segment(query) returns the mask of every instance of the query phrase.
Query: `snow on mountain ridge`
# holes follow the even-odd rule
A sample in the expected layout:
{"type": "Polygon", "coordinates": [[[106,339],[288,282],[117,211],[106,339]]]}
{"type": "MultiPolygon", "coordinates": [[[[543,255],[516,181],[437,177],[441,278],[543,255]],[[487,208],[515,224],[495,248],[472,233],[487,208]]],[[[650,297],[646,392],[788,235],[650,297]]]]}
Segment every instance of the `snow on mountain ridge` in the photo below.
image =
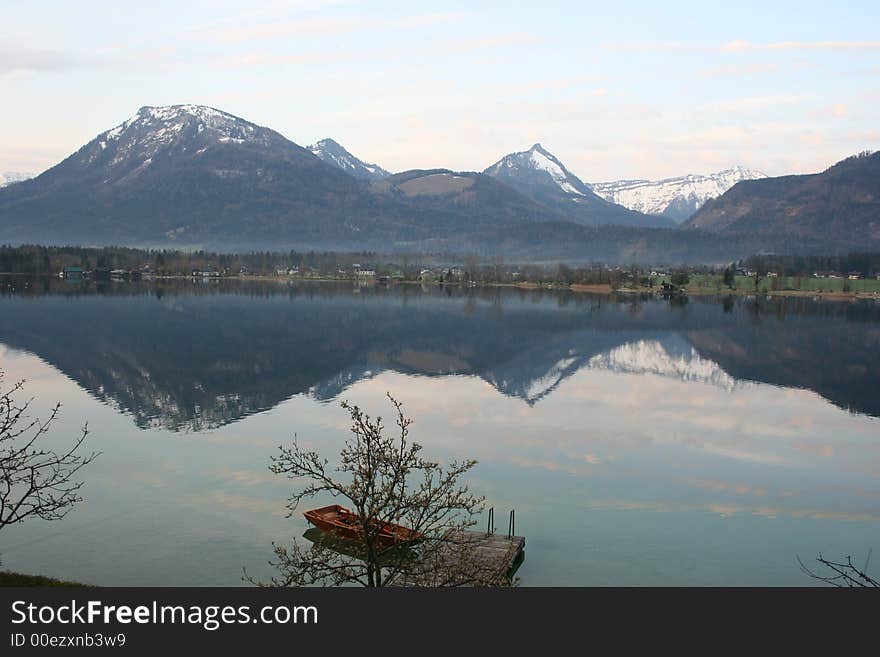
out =
{"type": "Polygon", "coordinates": [[[282,138],[272,131],[211,107],[189,104],[154,107],[150,106],[141,107],[137,113],[113,128],[102,133],[80,151],[80,161],[85,165],[102,159],[110,168],[117,168],[124,163],[136,163],[137,170],[142,170],[149,166],[160,152],[173,148],[185,151],[189,149],[197,155],[202,153],[213,144],[241,144],[247,142],[267,146],[274,139],[282,138]]]}
{"type": "Polygon", "coordinates": [[[648,180],[623,180],[590,184],[592,191],[607,200],[646,214],[663,215],[670,217],[679,222],[684,221],[708,200],[720,196],[740,181],[768,177],[764,173],[737,165],[731,168],[707,175],[693,174],[654,181],[648,180]]]}
{"type": "Polygon", "coordinates": [[[253,124],[232,115],[210,107],[190,104],[158,107],[143,106],[136,114],[120,124],[98,136],[102,151],[107,148],[111,142],[119,142],[128,134],[127,144],[129,148],[135,144],[158,146],[170,144],[188,124],[196,124],[199,135],[205,131],[217,137],[218,141],[239,143],[261,140],[262,130],[253,124]]]}
{"type": "Polygon", "coordinates": [[[738,383],[715,362],[702,357],[692,345],[681,338],[675,336],[662,340],[640,340],[624,344],[609,351],[596,355],[590,359],[587,366],[592,369],[604,369],[621,373],[652,374],[693,382],[702,382],[732,391],[738,383]]]}
{"type": "Polygon", "coordinates": [[[538,203],[547,207],[560,216],[579,224],[592,226],[605,225],[618,225],[671,228],[676,224],[669,218],[642,214],[605,199],[593,192],[590,187],[564,166],[560,160],[550,153],[539,143],[535,143],[530,149],[508,154],[485,169],[483,173],[504,183],[538,203]]]}
{"type": "Polygon", "coordinates": [[[530,151],[530,160],[534,167],[547,172],[553,179],[560,188],[567,192],[583,196],[583,193],[576,189],[568,180],[569,174],[557,160],[541,148],[539,144],[535,144],[530,151]]]}
{"type": "Polygon", "coordinates": [[[577,368],[578,359],[575,357],[568,357],[560,360],[551,366],[549,370],[540,378],[530,381],[523,391],[523,397],[528,403],[532,404],[547,396],[560,385],[562,381],[573,373],[577,368]]]}
{"type": "MultiPolygon", "coordinates": [[[[556,157],[543,148],[540,143],[536,143],[529,150],[512,153],[506,156],[501,160],[484,171],[487,175],[495,175],[503,169],[527,169],[545,174],[565,193],[574,197],[585,197],[589,191],[589,187],[569,171],[565,167],[556,157]]],[[[574,202],[579,198],[572,198],[574,202]]]]}
{"type": "Polygon", "coordinates": [[[389,177],[391,174],[378,165],[365,162],[353,155],[337,142],[330,138],[325,138],[307,147],[314,155],[323,161],[339,168],[357,178],[366,180],[375,181],[389,177]]]}
{"type": "Polygon", "coordinates": [[[682,381],[709,385],[730,391],[747,384],[737,380],[726,372],[719,364],[702,356],[686,338],[678,334],[672,334],[659,338],[637,339],[591,355],[583,354],[576,349],[571,349],[540,369],[528,369],[528,376],[513,377],[509,376],[491,377],[486,380],[505,394],[518,397],[532,405],[546,397],[560,386],[565,380],[581,371],[605,371],[626,375],[636,375],[649,374],[682,381]]]}

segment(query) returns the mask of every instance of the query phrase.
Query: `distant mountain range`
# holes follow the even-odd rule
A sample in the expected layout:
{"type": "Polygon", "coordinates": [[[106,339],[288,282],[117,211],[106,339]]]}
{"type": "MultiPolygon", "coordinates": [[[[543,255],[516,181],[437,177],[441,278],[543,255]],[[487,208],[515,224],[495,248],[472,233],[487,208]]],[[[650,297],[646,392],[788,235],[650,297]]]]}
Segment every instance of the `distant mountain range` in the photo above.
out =
{"type": "Polygon", "coordinates": [[[717,199],[710,200],[684,225],[689,228],[715,232],[727,236],[746,235],[759,238],[771,243],[786,240],[792,245],[807,240],[825,240],[828,249],[839,248],[867,249],[880,247],[880,152],[866,153],[845,159],[819,174],[787,176],[740,182],[717,199]]]}
{"type": "Polygon", "coordinates": [[[6,172],[0,172],[0,187],[2,187],[29,179],[35,176],[35,173],[25,172],[4,171],[6,172]]]}
{"type": "Polygon", "coordinates": [[[98,136],[62,162],[37,177],[3,189],[0,193],[0,235],[48,243],[70,243],[263,245],[300,242],[317,243],[339,240],[341,234],[370,230],[382,235],[381,224],[393,220],[393,209],[382,208],[360,182],[274,131],[212,108],[190,105],[165,107],[143,107],[132,118],[98,136]]]}
{"type": "MultiPolygon", "coordinates": [[[[0,190],[0,241],[14,242],[109,244],[226,249],[310,248],[347,250],[358,249],[496,253],[499,231],[508,233],[506,253],[570,258],[577,243],[587,248],[575,250],[574,257],[616,259],[621,237],[613,232],[598,241],[593,234],[566,235],[575,216],[540,202],[487,174],[441,170],[411,171],[372,181],[365,174],[383,175],[327,139],[313,147],[322,157],[271,130],[213,108],[191,104],[163,107],[142,107],[134,116],[98,136],[62,162],[37,177],[0,190]]],[[[639,216],[587,193],[602,212],[630,218],[639,216]]],[[[588,218],[589,211],[578,211],[577,220],[586,223],[607,223],[611,218],[588,218]]]]}
{"type": "MultiPolygon", "coordinates": [[[[617,225],[663,227],[672,227],[673,223],[664,219],[630,211],[612,202],[605,201],[594,193],[553,155],[538,143],[527,151],[511,153],[481,173],[498,180],[543,207],[524,207],[525,215],[544,220],[556,219],[586,225],[617,225]]],[[[332,139],[324,139],[308,147],[321,160],[337,167],[359,179],[375,182],[391,177],[390,173],[378,165],[365,163],[332,139]]],[[[416,189],[415,177],[420,179],[419,188],[434,191],[403,195],[439,198],[450,193],[456,194],[459,202],[462,198],[451,186],[436,186],[447,175],[446,182],[454,180],[448,176],[456,175],[459,180],[479,180],[479,173],[454,173],[448,170],[414,170],[398,174],[409,189],[416,189]],[[434,176],[429,183],[425,183],[426,176],[434,176]]],[[[504,194],[510,194],[510,189],[501,188],[504,194]]],[[[387,191],[387,186],[377,186],[383,191],[387,191]]],[[[495,200],[501,201],[499,193],[495,200]]]]}
{"type": "Polygon", "coordinates": [[[0,188],[0,242],[22,243],[154,246],[224,250],[275,249],[371,250],[496,255],[528,260],[676,263],[685,262],[725,262],[760,251],[829,252],[880,243],[877,231],[876,174],[861,171],[874,160],[841,163],[824,174],[738,182],[719,199],[707,202],[686,225],[693,230],[677,230],[675,208],[687,208],[741,178],[759,174],[740,168],[706,177],[596,186],[604,194],[615,194],[627,204],[638,189],[645,209],[663,214],[646,214],[603,199],[540,144],[508,155],[481,173],[439,169],[406,171],[392,175],[382,167],[362,161],[330,138],[304,149],[277,132],[213,108],[195,105],[141,108],[134,116],[101,134],[60,163],[36,177],[0,188]],[[801,210],[791,206],[805,201],[801,193],[814,195],[801,210]],[[816,180],[835,180],[827,190],[816,180]]]}
{"type": "Polygon", "coordinates": [[[683,176],[654,181],[648,180],[622,180],[611,182],[592,183],[590,187],[594,193],[607,200],[639,212],[651,215],[661,215],[680,223],[688,219],[709,199],[719,197],[740,181],[767,178],[766,173],[738,166],[726,170],[706,175],[691,174],[683,176]]]}

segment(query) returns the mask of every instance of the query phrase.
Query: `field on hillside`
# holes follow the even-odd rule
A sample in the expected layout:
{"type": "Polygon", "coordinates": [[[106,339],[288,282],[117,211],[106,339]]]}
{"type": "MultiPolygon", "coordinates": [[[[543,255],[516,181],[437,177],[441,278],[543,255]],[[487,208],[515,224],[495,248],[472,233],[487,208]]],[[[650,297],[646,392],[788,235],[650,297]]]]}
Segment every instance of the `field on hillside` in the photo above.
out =
{"type": "MultiPolygon", "coordinates": [[[[780,276],[761,279],[757,292],[786,291],[795,291],[825,293],[841,292],[880,294],[880,280],[874,279],[851,280],[839,278],[825,278],[780,276]]],[[[723,283],[722,275],[704,274],[691,274],[687,287],[691,289],[723,292],[726,288],[723,283]]],[[[735,276],[735,288],[739,291],[755,291],[753,277],[735,276]]],[[[655,285],[670,281],[670,276],[654,276],[655,285]]]]}

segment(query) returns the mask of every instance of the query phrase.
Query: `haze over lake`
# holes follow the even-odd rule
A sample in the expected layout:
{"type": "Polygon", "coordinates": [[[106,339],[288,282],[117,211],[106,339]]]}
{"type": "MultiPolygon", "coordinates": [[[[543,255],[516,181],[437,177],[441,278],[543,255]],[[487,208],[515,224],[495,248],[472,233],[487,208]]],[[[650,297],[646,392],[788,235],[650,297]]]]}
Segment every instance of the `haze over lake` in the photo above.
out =
{"type": "Polygon", "coordinates": [[[245,566],[256,577],[268,577],[272,542],[285,542],[307,529],[303,517],[285,518],[284,502],[293,484],[268,471],[269,458],[295,434],[333,461],[346,435],[349,415],[337,405],[344,398],[374,414],[389,415],[386,391],[401,400],[414,420],[413,435],[430,458],[477,458],[469,484],[495,508],[496,527],[506,533],[508,510],[517,511],[517,533],[527,536],[526,559],[519,572],[523,585],[797,585],[814,583],[799,570],[796,557],[864,555],[880,541],[880,305],[874,301],[836,302],[796,298],[700,298],[663,300],[632,295],[603,296],[508,289],[265,283],[76,283],[6,278],[0,282],[0,363],[6,386],[22,378],[40,416],[59,400],[64,408],[49,440],[66,445],[88,421],[89,447],[103,454],[84,471],[84,501],[60,522],[32,522],[6,528],[0,538],[2,567],[102,585],[236,585],[245,566]]]}

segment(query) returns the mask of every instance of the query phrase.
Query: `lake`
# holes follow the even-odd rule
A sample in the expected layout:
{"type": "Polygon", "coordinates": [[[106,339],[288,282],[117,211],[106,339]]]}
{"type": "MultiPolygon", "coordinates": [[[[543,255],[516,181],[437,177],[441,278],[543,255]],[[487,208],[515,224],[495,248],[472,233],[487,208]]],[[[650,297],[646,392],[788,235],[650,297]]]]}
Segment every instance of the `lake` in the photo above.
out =
{"type": "Polygon", "coordinates": [[[242,585],[242,568],[262,579],[271,575],[272,543],[301,537],[307,526],[301,516],[286,519],[284,505],[292,483],[268,471],[269,459],[294,436],[333,460],[347,434],[349,417],[338,403],[347,399],[374,415],[389,415],[386,391],[399,398],[414,421],[412,437],[437,459],[476,458],[468,483],[494,507],[498,532],[507,532],[507,513],[515,508],[517,533],[527,536],[526,558],[519,572],[522,585],[813,585],[796,561],[851,555],[863,560],[880,539],[880,304],[789,298],[706,297],[667,300],[631,295],[605,296],[505,288],[453,289],[439,287],[175,281],[102,284],[10,278],[0,280],[0,362],[5,386],[23,378],[36,415],[43,416],[56,401],[64,406],[48,440],[63,446],[88,422],[88,447],[103,454],[84,471],[83,502],[60,522],[33,520],[0,531],[2,568],[104,585],[242,585]]]}

